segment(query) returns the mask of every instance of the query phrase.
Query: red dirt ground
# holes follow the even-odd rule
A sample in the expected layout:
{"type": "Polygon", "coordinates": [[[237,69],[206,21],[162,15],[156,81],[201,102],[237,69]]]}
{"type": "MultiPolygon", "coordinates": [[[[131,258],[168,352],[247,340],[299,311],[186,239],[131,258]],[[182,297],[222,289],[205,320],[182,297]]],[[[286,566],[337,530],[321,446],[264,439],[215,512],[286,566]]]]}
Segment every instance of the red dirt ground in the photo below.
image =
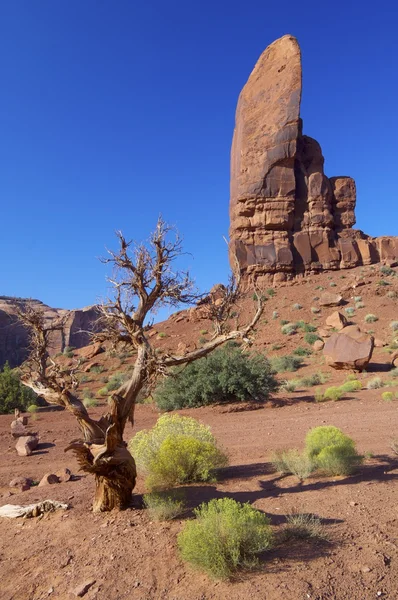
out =
{"type": "MultiPolygon", "coordinates": [[[[89,511],[95,483],[90,476],[80,476],[74,457],[62,451],[79,432],[74,418],[65,412],[40,412],[33,426],[40,434],[41,444],[31,457],[17,457],[9,432],[12,416],[0,416],[0,503],[25,504],[48,498],[68,503],[71,508],[36,519],[0,520],[0,600],[72,600],[77,586],[90,579],[96,581],[84,596],[85,600],[250,600],[370,600],[378,598],[393,600],[398,599],[398,461],[390,449],[391,438],[398,437],[398,402],[383,402],[380,389],[355,392],[336,402],[315,403],[313,387],[290,394],[278,393],[265,407],[258,410],[238,410],[232,405],[181,411],[210,425],[214,434],[229,456],[230,466],[222,471],[218,483],[185,487],[189,509],[214,497],[228,496],[240,501],[249,502],[269,515],[276,534],[282,529],[286,516],[295,509],[316,514],[322,519],[329,539],[327,543],[299,541],[279,546],[263,556],[259,571],[246,573],[234,582],[215,582],[183,563],[178,556],[176,537],[185,519],[162,523],[151,522],[141,504],[141,494],[146,491],[143,480],[139,476],[131,509],[119,513],[95,514],[89,511]],[[335,425],[354,438],[361,453],[372,453],[356,475],[343,478],[310,478],[301,485],[293,475],[282,477],[273,471],[269,461],[273,449],[302,446],[308,428],[325,424],[335,425]],[[47,472],[53,472],[67,466],[78,478],[72,481],[9,495],[9,480],[19,475],[38,480],[47,472]]],[[[330,277],[339,285],[329,291],[337,291],[360,271],[355,269],[340,282],[341,273],[325,274],[307,279],[296,285],[277,288],[276,296],[267,302],[263,322],[258,329],[256,346],[273,354],[287,354],[299,345],[306,345],[301,336],[281,336],[279,320],[271,320],[272,310],[278,310],[281,319],[322,323],[333,309],[324,309],[316,320],[310,311],[318,284],[328,289],[330,277]],[[278,352],[270,350],[275,342],[285,345],[278,352]],[[305,306],[300,310],[291,309],[295,301],[305,306]]],[[[353,320],[390,344],[393,338],[388,322],[398,319],[397,300],[387,297],[386,293],[397,288],[398,277],[384,289],[376,283],[383,277],[368,269],[365,285],[344,295],[352,307],[351,295],[361,295],[366,307],[357,311],[353,320]],[[362,319],[368,313],[377,314],[379,321],[365,326],[362,319]]],[[[168,334],[158,344],[196,340],[208,325],[202,323],[175,322],[171,319],[155,328],[168,334]]],[[[282,374],[281,378],[302,377],[318,370],[330,374],[330,381],[321,388],[343,382],[348,373],[332,371],[323,364],[321,353],[314,353],[297,373],[282,374]]],[[[389,391],[398,391],[388,372],[389,355],[384,347],[375,350],[369,374],[359,376],[364,385],[375,374],[390,384],[389,391]]],[[[131,359],[109,358],[105,353],[94,358],[107,369],[85,384],[91,389],[99,389],[103,375],[127,368],[131,359]]],[[[135,431],[153,426],[158,414],[153,405],[138,405],[135,431]]],[[[95,417],[104,412],[105,402],[92,410],[95,417]]],[[[134,433],[129,426],[125,436],[128,440],[134,433]]]]}

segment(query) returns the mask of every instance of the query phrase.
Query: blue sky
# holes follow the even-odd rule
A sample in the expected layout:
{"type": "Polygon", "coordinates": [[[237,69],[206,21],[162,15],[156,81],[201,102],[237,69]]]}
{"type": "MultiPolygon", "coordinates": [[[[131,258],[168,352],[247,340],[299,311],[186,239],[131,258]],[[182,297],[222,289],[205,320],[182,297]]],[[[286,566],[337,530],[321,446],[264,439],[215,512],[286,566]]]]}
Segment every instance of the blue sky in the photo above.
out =
{"type": "Polygon", "coordinates": [[[305,133],[319,140],[326,158],[326,175],[351,175],[357,180],[357,227],[372,235],[398,235],[397,186],[398,9],[394,1],[371,2],[267,2],[255,0],[139,2],[130,0],[106,1],[4,0],[0,6],[1,93],[0,98],[0,195],[2,204],[0,294],[38,298],[53,306],[71,308],[91,304],[106,292],[105,267],[96,259],[114,244],[114,229],[122,229],[126,236],[141,240],[148,236],[160,212],[183,233],[188,254],[184,260],[203,289],[226,279],[228,271],[227,249],[222,237],[228,233],[229,157],[237,97],[264,47],[285,33],[296,35],[302,48],[304,70],[302,112],[305,133]]]}

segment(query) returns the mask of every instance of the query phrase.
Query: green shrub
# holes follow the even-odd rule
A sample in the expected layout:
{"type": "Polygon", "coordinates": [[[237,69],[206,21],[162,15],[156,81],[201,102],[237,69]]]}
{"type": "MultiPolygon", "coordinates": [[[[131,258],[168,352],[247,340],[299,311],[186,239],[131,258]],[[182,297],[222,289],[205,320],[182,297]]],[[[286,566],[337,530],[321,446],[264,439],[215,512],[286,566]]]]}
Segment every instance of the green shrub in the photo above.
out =
{"type": "Polygon", "coordinates": [[[192,418],[175,415],[162,415],[152,429],[139,431],[129,443],[129,448],[135,459],[138,469],[147,475],[146,484],[149,489],[162,489],[184,483],[196,481],[207,481],[213,478],[213,470],[227,464],[227,458],[218,447],[209,427],[202,424],[192,418]]]}
{"type": "Polygon", "coordinates": [[[297,325],[294,323],[289,323],[283,324],[281,328],[281,331],[283,335],[293,335],[297,330],[297,325]]]}
{"type": "Polygon", "coordinates": [[[325,392],[324,393],[324,399],[332,400],[335,401],[340,400],[344,393],[341,389],[341,388],[336,386],[332,386],[328,388],[327,388],[325,392]]]}
{"type": "Polygon", "coordinates": [[[333,426],[320,426],[312,429],[308,432],[305,441],[305,449],[308,456],[322,472],[328,475],[348,475],[361,463],[362,458],[356,451],[354,441],[339,429],[333,426]]]}
{"type": "Polygon", "coordinates": [[[385,265],[380,268],[380,272],[384,275],[389,276],[395,275],[396,274],[393,268],[390,267],[385,265]]]}
{"type": "Polygon", "coordinates": [[[300,481],[307,479],[314,469],[314,464],[311,458],[306,453],[302,453],[295,449],[289,449],[287,450],[282,450],[274,452],[271,459],[272,464],[277,471],[286,474],[292,474],[298,477],[300,481]]]}
{"type": "Polygon", "coordinates": [[[117,390],[125,381],[129,378],[127,374],[121,373],[116,373],[116,374],[109,378],[109,379],[106,385],[105,384],[105,389],[109,392],[117,390]]]}
{"type": "Polygon", "coordinates": [[[208,334],[208,330],[206,329],[202,329],[201,331],[200,329],[200,334],[203,335],[204,335],[208,334]]]}
{"type": "Polygon", "coordinates": [[[294,379],[290,380],[287,380],[282,383],[280,389],[288,393],[293,393],[300,384],[300,380],[294,379]]]}
{"type": "Polygon", "coordinates": [[[317,388],[314,393],[314,396],[315,402],[322,402],[326,400],[324,397],[323,391],[319,388],[317,388]]]}
{"type": "Polygon", "coordinates": [[[311,307],[311,311],[313,314],[317,314],[321,312],[321,309],[318,307],[311,307]]]}
{"type": "Polygon", "coordinates": [[[398,331],[398,321],[391,321],[389,325],[392,330],[394,331],[398,331]]]}
{"type": "Polygon", "coordinates": [[[394,398],[394,394],[391,392],[390,392],[387,391],[382,393],[382,399],[385,401],[392,401],[394,398]]]}
{"type": "Polygon", "coordinates": [[[298,310],[302,309],[302,305],[298,303],[294,303],[296,304],[293,304],[292,309],[294,310],[298,310]]]}
{"type": "Polygon", "coordinates": [[[287,523],[283,529],[281,537],[283,541],[289,541],[293,539],[304,540],[326,540],[327,537],[320,519],[313,514],[294,512],[290,515],[287,515],[286,519],[287,523]]]}
{"type": "Polygon", "coordinates": [[[83,402],[83,404],[86,408],[95,407],[97,406],[97,403],[95,399],[91,397],[84,397],[83,402]]]}
{"type": "Polygon", "coordinates": [[[305,322],[306,321],[301,320],[296,323],[297,327],[298,328],[307,333],[310,332],[314,332],[318,329],[317,328],[316,326],[305,322]]]}
{"type": "Polygon", "coordinates": [[[296,356],[290,355],[280,356],[274,357],[270,359],[270,363],[273,371],[277,373],[288,372],[294,372],[301,367],[303,362],[302,358],[296,356]]]}
{"type": "Polygon", "coordinates": [[[364,308],[365,306],[366,305],[362,302],[356,302],[355,304],[355,308],[358,309],[364,308]]]}
{"type": "Polygon", "coordinates": [[[353,298],[355,303],[363,301],[362,300],[362,296],[354,296],[354,298],[353,298]]]}
{"type": "Polygon", "coordinates": [[[381,280],[379,280],[377,284],[378,285],[382,287],[389,286],[390,284],[391,283],[383,279],[381,280]]]}
{"type": "Polygon", "coordinates": [[[0,414],[5,414],[13,411],[17,408],[23,411],[29,406],[37,403],[37,395],[29,388],[23,385],[20,380],[19,371],[16,369],[11,369],[7,361],[1,370],[0,368],[0,414]]]}
{"type": "Polygon", "coordinates": [[[330,287],[335,287],[338,285],[334,282],[330,282],[330,287]]]}
{"type": "Polygon", "coordinates": [[[27,411],[32,414],[35,414],[38,410],[38,406],[34,404],[28,406],[27,411]]]}
{"type": "Polygon", "coordinates": [[[185,505],[184,501],[180,496],[177,491],[173,492],[154,492],[143,495],[143,500],[145,505],[149,512],[149,516],[152,520],[163,521],[171,520],[182,514],[185,510],[185,505]]]}
{"type": "Polygon", "coordinates": [[[362,389],[362,383],[358,380],[351,380],[347,381],[343,384],[339,388],[342,392],[347,393],[353,392],[362,389]]]}
{"type": "Polygon", "coordinates": [[[382,387],[384,385],[380,377],[374,377],[368,381],[366,385],[367,389],[378,389],[382,387]]]}
{"type": "Polygon", "coordinates": [[[272,319],[274,319],[274,320],[278,318],[279,316],[279,315],[278,311],[274,310],[272,314],[272,319]]]}
{"type": "Polygon", "coordinates": [[[273,288],[269,288],[267,291],[267,294],[271,297],[275,296],[276,292],[273,288]]]}
{"type": "Polygon", "coordinates": [[[313,345],[316,341],[320,339],[318,335],[315,333],[306,333],[304,337],[304,339],[309,345],[313,345]]]}
{"type": "Polygon", "coordinates": [[[271,393],[277,390],[278,383],[274,376],[270,363],[264,355],[243,352],[240,348],[233,344],[229,344],[214,351],[206,357],[193,362],[182,368],[172,370],[172,377],[165,378],[156,389],[154,395],[155,402],[160,409],[168,411],[185,407],[198,407],[223,402],[246,401],[266,401],[271,393]]]}
{"type": "Polygon", "coordinates": [[[348,307],[344,309],[346,313],[349,317],[351,317],[355,315],[355,309],[352,307],[348,307]]]}
{"type": "Polygon", "coordinates": [[[372,314],[367,314],[364,319],[365,322],[368,323],[372,323],[378,321],[378,317],[376,315],[372,314]]]}
{"type": "Polygon", "coordinates": [[[398,368],[395,368],[390,371],[390,375],[394,378],[397,378],[398,376],[398,368]]]}
{"type": "Polygon", "coordinates": [[[158,334],[158,338],[163,338],[167,337],[167,334],[164,332],[159,332],[158,334]]]}
{"type": "Polygon", "coordinates": [[[257,554],[272,548],[272,532],[267,516],[249,505],[240,503],[230,498],[212,499],[208,504],[203,504],[195,510],[196,520],[187,522],[183,530],[178,537],[178,544],[182,558],[190,563],[195,567],[203,570],[215,578],[227,578],[240,568],[254,568],[258,563],[257,554]]]}
{"type": "Polygon", "coordinates": [[[103,372],[105,369],[106,368],[102,365],[95,365],[90,368],[90,373],[95,373],[99,374],[103,372]]]}
{"type": "Polygon", "coordinates": [[[297,355],[298,356],[309,356],[312,354],[312,350],[308,348],[305,348],[300,346],[293,350],[293,354],[297,355]]]}
{"type": "Polygon", "coordinates": [[[328,375],[325,374],[321,372],[317,372],[309,376],[303,377],[301,380],[301,384],[305,387],[312,387],[316,385],[324,384],[328,379],[328,375]]]}

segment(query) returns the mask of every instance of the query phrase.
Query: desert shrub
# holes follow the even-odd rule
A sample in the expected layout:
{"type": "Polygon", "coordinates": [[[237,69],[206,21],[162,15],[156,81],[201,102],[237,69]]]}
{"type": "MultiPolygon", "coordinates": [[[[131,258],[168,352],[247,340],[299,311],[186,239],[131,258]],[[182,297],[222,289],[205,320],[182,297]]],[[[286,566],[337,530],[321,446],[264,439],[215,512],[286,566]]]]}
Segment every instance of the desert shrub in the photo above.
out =
{"type": "Polygon", "coordinates": [[[348,307],[344,309],[347,315],[347,316],[351,317],[355,315],[355,309],[352,307],[348,307]]]}
{"type": "Polygon", "coordinates": [[[274,351],[281,350],[279,349],[283,348],[283,345],[279,344],[280,343],[276,343],[272,345],[271,349],[274,351]]]}
{"type": "Polygon", "coordinates": [[[309,345],[313,345],[316,341],[320,339],[318,335],[315,333],[306,333],[304,337],[304,339],[309,345]]]}
{"type": "Polygon", "coordinates": [[[300,384],[300,380],[294,379],[291,380],[287,380],[282,383],[280,387],[280,389],[288,393],[293,393],[297,388],[300,384]]]}
{"type": "Polygon", "coordinates": [[[317,388],[314,393],[314,396],[315,402],[322,402],[326,400],[324,397],[323,391],[319,388],[317,388]]]}
{"type": "Polygon", "coordinates": [[[292,308],[294,309],[292,310],[298,310],[302,309],[302,305],[298,303],[294,303],[296,304],[293,304],[292,308]]]}
{"type": "Polygon", "coordinates": [[[335,401],[340,400],[344,393],[341,389],[341,388],[336,386],[332,386],[328,388],[327,388],[324,393],[324,399],[332,400],[335,401]]]}
{"type": "Polygon", "coordinates": [[[321,312],[321,309],[318,307],[311,307],[311,311],[313,314],[317,314],[321,312]]]}
{"type": "Polygon", "coordinates": [[[389,325],[392,330],[394,331],[398,331],[398,321],[391,321],[389,325]]]}
{"type": "Polygon", "coordinates": [[[362,300],[362,296],[354,296],[354,298],[353,299],[355,303],[363,301],[362,300]]]}
{"type": "Polygon", "coordinates": [[[382,387],[383,387],[383,383],[380,377],[374,377],[368,381],[366,385],[367,389],[378,389],[382,387]]]}
{"type": "Polygon", "coordinates": [[[355,443],[350,437],[346,435],[339,429],[333,426],[320,426],[312,429],[308,432],[305,441],[305,448],[308,456],[322,472],[328,475],[349,475],[361,463],[362,458],[357,452],[355,448],[355,443]]]}
{"type": "Polygon", "coordinates": [[[7,361],[0,371],[0,414],[10,413],[16,409],[24,410],[31,405],[37,404],[37,396],[32,390],[21,383],[19,373],[17,369],[11,369],[7,361]]]}
{"type": "Polygon", "coordinates": [[[378,321],[378,317],[376,315],[372,314],[367,314],[364,319],[365,322],[368,323],[372,323],[378,321]]]}
{"type": "Polygon", "coordinates": [[[394,398],[394,394],[391,392],[385,391],[387,392],[383,392],[381,396],[384,401],[392,401],[394,398]]]}
{"type": "Polygon", "coordinates": [[[293,354],[297,355],[298,356],[309,356],[312,354],[312,350],[308,348],[305,348],[301,346],[300,346],[293,350],[293,354]]]}
{"type": "Polygon", "coordinates": [[[387,292],[386,296],[391,299],[393,299],[397,298],[397,293],[394,291],[391,291],[387,292]]]}
{"type": "Polygon", "coordinates": [[[132,439],[129,444],[129,448],[136,461],[137,468],[147,475],[146,483],[149,489],[162,489],[174,486],[178,484],[196,481],[207,481],[212,478],[214,469],[227,465],[227,458],[218,447],[209,427],[200,423],[193,418],[176,415],[162,415],[152,429],[139,431],[132,439]]]}
{"type": "Polygon", "coordinates": [[[366,305],[362,302],[356,302],[355,304],[355,308],[358,309],[364,308],[365,306],[366,305]]]}
{"type": "Polygon", "coordinates": [[[327,375],[321,372],[317,372],[309,376],[303,377],[301,380],[301,384],[305,387],[312,387],[316,385],[324,384],[327,381],[328,377],[327,375]]]}
{"type": "Polygon", "coordinates": [[[276,292],[273,288],[269,288],[267,291],[267,294],[271,297],[275,296],[276,292]]]}
{"type": "Polygon", "coordinates": [[[390,284],[391,283],[383,279],[378,281],[377,285],[381,287],[389,286],[390,284]]]}
{"type": "Polygon", "coordinates": [[[90,368],[90,373],[95,373],[99,374],[103,372],[105,369],[106,368],[102,365],[95,365],[90,368]]]}
{"type": "Polygon", "coordinates": [[[128,379],[128,375],[127,375],[123,373],[117,373],[112,376],[109,379],[105,386],[105,389],[109,392],[116,390],[128,379]]]}
{"type": "Polygon", "coordinates": [[[395,368],[390,371],[390,375],[394,378],[398,378],[398,368],[395,368]]]}
{"type": "Polygon", "coordinates": [[[107,396],[108,394],[108,389],[106,387],[102,387],[102,388],[98,390],[98,395],[102,397],[107,396]]]}
{"type": "Polygon", "coordinates": [[[162,410],[172,410],[187,407],[197,407],[222,402],[245,401],[266,401],[271,393],[277,390],[278,383],[274,376],[270,363],[264,355],[244,352],[236,345],[230,344],[216,350],[206,357],[193,362],[182,368],[172,370],[172,377],[165,378],[155,390],[154,397],[157,406],[162,410]]]}
{"type": "Polygon", "coordinates": [[[208,330],[206,329],[202,329],[201,331],[200,329],[200,334],[203,335],[204,335],[208,334],[208,330]]]}
{"type": "Polygon", "coordinates": [[[335,287],[338,285],[334,282],[330,282],[330,287],[335,287]]]}
{"type": "Polygon", "coordinates": [[[380,267],[380,273],[387,276],[392,276],[396,274],[393,268],[390,267],[386,265],[382,265],[384,266],[380,267]]]}
{"type": "Polygon", "coordinates": [[[340,386],[340,390],[345,393],[348,393],[356,391],[362,389],[362,383],[358,380],[353,379],[355,380],[350,380],[345,382],[345,383],[340,386]]]}
{"type": "Polygon", "coordinates": [[[203,570],[213,577],[218,578],[227,578],[240,568],[254,568],[258,563],[257,554],[272,548],[272,532],[268,517],[248,504],[242,504],[230,498],[212,499],[208,504],[203,504],[194,511],[196,519],[188,522],[178,537],[178,544],[182,558],[190,563],[195,567],[203,570]]]}
{"type": "Polygon", "coordinates": [[[271,458],[271,461],[276,471],[287,474],[292,474],[298,477],[301,481],[309,477],[314,469],[314,463],[308,454],[300,452],[296,449],[290,449],[286,450],[282,450],[274,452],[271,458]]]}
{"type": "Polygon", "coordinates": [[[317,329],[318,328],[314,325],[307,323],[303,320],[301,320],[296,323],[298,329],[300,329],[305,332],[315,332],[317,329]]]}
{"type": "Polygon", "coordinates": [[[273,371],[277,373],[288,372],[294,372],[302,366],[303,360],[297,356],[289,355],[280,356],[274,357],[270,359],[270,363],[273,371]]]}
{"type": "Polygon", "coordinates": [[[143,500],[145,505],[148,510],[149,516],[152,520],[163,521],[171,520],[182,514],[185,509],[185,504],[183,498],[178,494],[178,490],[173,492],[153,492],[143,495],[143,500]]]}
{"type": "Polygon", "coordinates": [[[274,319],[274,320],[278,318],[279,318],[279,314],[278,311],[274,310],[272,314],[272,319],[274,319]]]}
{"type": "Polygon", "coordinates": [[[289,541],[293,539],[304,540],[326,540],[327,538],[321,520],[314,514],[294,512],[286,517],[286,524],[283,529],[281,537],[282,541],[289,541]]]}
{"type": "Polygon", "coordinates": [[[281,331],[283,335],[293,335],[297,330],[297,324],[288,322],[288,323],[283,324],[281,328],[281,331]]]}
{"type": "Polygon", "coordinates": [[[38,410],[38,406],[34,404],[31,405],[27,407],[27,411],[32,414],[35,414],[38,410]]]}
{"type": "Polygon", "coordinates": [[[84,397],[83,402],[83,404],[86,408],[95,407],[97,406],[97,402],[96,402],[95,398],[91,397],[84,397]]]}

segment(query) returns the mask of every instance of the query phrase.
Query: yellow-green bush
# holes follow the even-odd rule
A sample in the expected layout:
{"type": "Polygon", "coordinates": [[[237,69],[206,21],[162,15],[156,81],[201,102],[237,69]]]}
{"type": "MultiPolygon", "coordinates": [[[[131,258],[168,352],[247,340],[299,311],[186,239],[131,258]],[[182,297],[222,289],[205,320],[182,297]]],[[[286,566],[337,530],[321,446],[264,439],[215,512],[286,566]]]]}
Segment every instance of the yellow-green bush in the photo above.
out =
{"type": "Polygon", "coordinates": [[[394,398],[394,394],[391,392],[390,392],[387,391],[382,393],[382,399],[386,401],[392,401],[394,398]]]}
{"type": "Polygon", "coordinates": [[[321,426],[311,429],[308,433],[305,440],[305,449],[308,456],[321,471],[328,475],[345,475],[349,474],[362,462],[362,458],[357,452],[355,448],[355,442],[336,427],[332,426],[321,426]]]}
{"type": "Polygon", "coordinates": [[[180,515],[185,509],[184,499],[175,492],[172,493],[168,492],[153,492],[144,495],[143,497],[144,503],[149,513],[151,519],[160,521],[171,520],[180,515]]]}
{"type": "Polygon", "coordinates": [[[362,383],[358,380],[349,380],[342,384],[339,389],[343,392],[347,393],[357,391],[361,389],[362,389],[362,383]]]}
{"type": "Polygon", "coordinates": [[[343,392],[340,387],[334,386],[330,386],[332,387],[327,388],[325,392],[324,393],[324,397],[325,399],[334,400],[334,401],[338,400],[342,397],[343,393],[343,392]]]}
{"type": "Polygon", "coordinates": [[[308,478],[314,469],[314,464],[310,457],[304,452],[300,452],[296,449],[290,449],[277,451],[273,454],[271,461],[274,467],[278,472],[295,475],[302,481],[307,478],[308,478]]]}
{"type": "Polygon", "coordinates": [[[146,483],[149,489],[162,489],[184,483],[196,481],[207,481],[213,478],[213,470],[227,464],[227,457],[218,447],[215,439],[208,426],[202,424],[192,418],[178,415],[162,415],[152,429],[139,431],[129,443],[129,448],[135,459],[138,469],[147,475],[146,483]]]}
{"type": "Polygon", "coordinates": [[[208,504],[203,504],[194,511],[196,519],[188,522],[178,537],[178,544],[182,558],[190,563],[195,567],[203,570],[213,577],[218,578],[227,578],[240,568],[254,568],[258,563],[257,554],[272,548],[272,533],[267,516],[249,505],[240,503],[230,498],[212,499],[208,504]]]}

